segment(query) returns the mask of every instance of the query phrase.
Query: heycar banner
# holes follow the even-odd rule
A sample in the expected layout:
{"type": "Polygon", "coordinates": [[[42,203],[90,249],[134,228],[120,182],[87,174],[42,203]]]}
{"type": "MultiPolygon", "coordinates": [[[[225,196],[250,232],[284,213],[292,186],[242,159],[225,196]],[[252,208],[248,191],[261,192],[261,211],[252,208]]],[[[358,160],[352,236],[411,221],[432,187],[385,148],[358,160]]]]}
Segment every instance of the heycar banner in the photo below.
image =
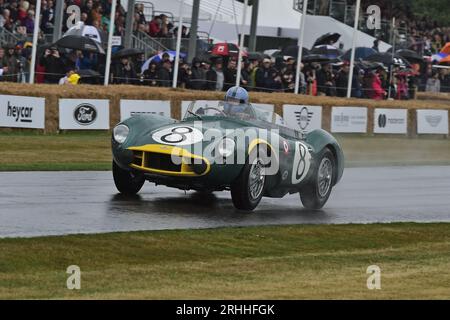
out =
{"type": "Polygon", "coordinates": [[[30,128],[45,129],[45,98],[32,97],[8,95],[0,95],[0,127],[7,127],[30,128]]]}
{"type": "Polygon", "coordinates": [[[171,117],[171,110],[170,101],[152,100],[120,100],[120,109],[121,121],[136,115],[144,115],[155,114],[167,117],[171,117]]]}
{"type": "Polygon", "coordinates": [[[367,107],[332,107],[331,131],[335,133],[367,133],[367,123],[368,119],[367,114],[367,107]]]}
{"type": "Polygon", "coordinates": [[[293,129],[306,133],[310,132],[314,130],[322,128],[322,106],[292,105],[283,105],[283,117],[285,122],[287,126],[293,129]]]}
{"type": "Polygon", "coordinates": [[[105,130],[109,129],[109,100],[87,99],[59,99],[59,125],[60,129],[96,130],[105,130]]]}
{"type": "MultiPolygon", "coordinates": [[[[212,107],[217,107],[220,101],[218,100],[197,100],[196,102],[199,104],[212,107]]],[[[183,119],[186,113],[188,108],[193,101],[182,101],[181,104],[181,119],[183,119]]]]}
{"type": "Polygon", "coordinates": [[[417,133],[420,134],[445,134],[445,135],[449,134],[448,114],[448,110],[417,110],[417,133]]]}
{"type": "Polygon", "coordinates": [[[407,134],[407,109],[385,109],[377,108],[374,112],[374,133],[385,134],[407,134]]]}

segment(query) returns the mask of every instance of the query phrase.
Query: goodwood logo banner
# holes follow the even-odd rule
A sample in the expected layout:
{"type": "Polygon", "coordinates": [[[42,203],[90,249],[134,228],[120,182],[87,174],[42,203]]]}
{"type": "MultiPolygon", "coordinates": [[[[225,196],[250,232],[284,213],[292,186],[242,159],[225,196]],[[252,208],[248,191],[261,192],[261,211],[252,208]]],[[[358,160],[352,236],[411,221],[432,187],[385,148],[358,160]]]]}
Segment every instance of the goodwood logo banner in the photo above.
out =
{"type": "Polygon", "coordinates": [[[367,123],[368,119],[367,114],[367,107],[332,107],[331,131],[337,133],[367,133],[367,123]]]}
{"type": "Polygon", "coordinates": [[[440,134],[449,135],[448,110],[431,110],[426,109],[422,110],[417,110],[417,134],[440,134]]]}
{"type": "Polygon", "coordinates": [[[7,95],[0,95],[0,127],[5,127],[32,128],[43,129],[45,126],[45,98],[30,97],[7,95]]]}

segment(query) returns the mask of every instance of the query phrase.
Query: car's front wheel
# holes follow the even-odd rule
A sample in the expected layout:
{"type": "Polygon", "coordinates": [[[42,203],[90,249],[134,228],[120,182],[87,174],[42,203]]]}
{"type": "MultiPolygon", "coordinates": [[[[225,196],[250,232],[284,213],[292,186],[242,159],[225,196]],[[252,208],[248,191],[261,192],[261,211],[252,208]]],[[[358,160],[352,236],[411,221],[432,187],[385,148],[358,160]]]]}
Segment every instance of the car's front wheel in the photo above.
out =
{"type": "Polygon", "coordinates": [[[314,177],[311,181],[300,190],[300,198],[305,208],[313,210],[319,210],[325,205],[329,198],[332,190],[335,168],[335,160],[331,151],[326,147],[318,158],[318,165],[315,169],[313,177],[314,177]]]}
{"type": "Polygon", "coordinates": [[[266,178],[265,171],[265,166],[263,158],[257,151],[251,153],[240,175],[232,185],[231,188],[231,193],[233,204],[237,209],[242,210],[251,211],[255,209],[260,202],[264,194],[266,178]]]}
{"type": "Polygon", "coordinates": [[[116,187],[120,193],[127,195],[134,195],[138,193],[142,187],[145,181],[144,175],[133,173],[135,172],[125,170],[121,168],[113,161],[113,176],[116,187]]]}

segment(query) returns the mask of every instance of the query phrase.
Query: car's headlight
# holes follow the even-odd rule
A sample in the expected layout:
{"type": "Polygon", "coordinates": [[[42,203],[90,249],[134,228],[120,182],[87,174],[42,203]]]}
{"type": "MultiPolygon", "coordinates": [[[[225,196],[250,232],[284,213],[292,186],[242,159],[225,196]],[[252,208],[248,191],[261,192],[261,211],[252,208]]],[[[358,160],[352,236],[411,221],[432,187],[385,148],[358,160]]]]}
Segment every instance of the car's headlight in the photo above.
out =
{"type": "Polygon", "coordinates": [[[219,154],[224,157],[228,157],[232,155],[234,151],[235,147],[235,141],[229,138],[225,138],[220,141],[220,142],[217,149],[219,154]]]}
{"type": "Polygon", "coordinates": [[[120,124],[113,129],[113,136],[115,141],[120,144],[124,143],[127,138],[129,133],[129,129],[126,125],[120,124]]]}

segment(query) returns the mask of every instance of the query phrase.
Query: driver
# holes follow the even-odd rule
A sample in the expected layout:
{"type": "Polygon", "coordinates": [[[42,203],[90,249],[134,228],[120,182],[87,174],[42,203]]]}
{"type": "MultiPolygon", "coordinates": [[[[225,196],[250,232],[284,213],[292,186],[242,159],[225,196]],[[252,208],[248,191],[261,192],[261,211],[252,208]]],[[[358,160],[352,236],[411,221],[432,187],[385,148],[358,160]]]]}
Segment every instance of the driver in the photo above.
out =
{"type": "Polygon", "coordinates": [[[231,116],[234,115],[244,115],[248,117],[252,117],[252,110],[249,104],[249,97],[248,93],[245,89],[238,86],[236,86],[229,89],[226,94],[225,97],[224,109],[224,113],[231,116]]]}

